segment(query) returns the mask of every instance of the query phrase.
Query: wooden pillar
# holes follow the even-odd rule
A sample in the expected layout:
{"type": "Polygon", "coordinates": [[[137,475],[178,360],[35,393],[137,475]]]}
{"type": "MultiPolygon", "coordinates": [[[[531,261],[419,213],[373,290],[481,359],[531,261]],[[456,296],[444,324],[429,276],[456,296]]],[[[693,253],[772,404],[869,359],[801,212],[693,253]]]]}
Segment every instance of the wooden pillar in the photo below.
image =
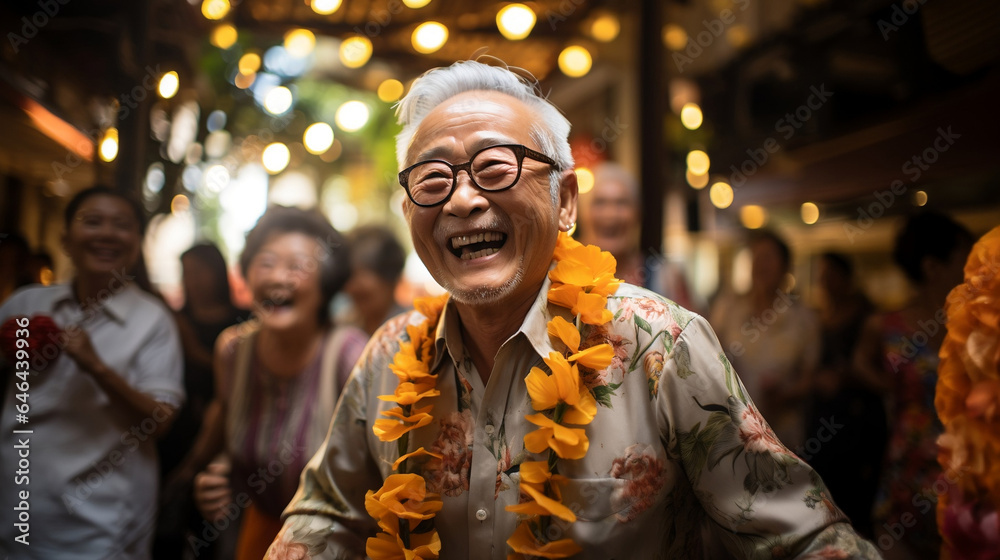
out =
{"type": "Polygon", "coordinates": [[[640,242],[642,251],[648,255],[651,251],[657,254],[662,252],[664,224],[663,208],[667,184],[668,151],[666,146],[664,125],[668,100],[668,87],[664,62],[665,49],[661,37],[663,22],[663,0],[641,0],[638,41],[638,88],[640,124],[639,143],[641,152],[640,171],[640,181],[642,193],[642,222],[640,242]]]}

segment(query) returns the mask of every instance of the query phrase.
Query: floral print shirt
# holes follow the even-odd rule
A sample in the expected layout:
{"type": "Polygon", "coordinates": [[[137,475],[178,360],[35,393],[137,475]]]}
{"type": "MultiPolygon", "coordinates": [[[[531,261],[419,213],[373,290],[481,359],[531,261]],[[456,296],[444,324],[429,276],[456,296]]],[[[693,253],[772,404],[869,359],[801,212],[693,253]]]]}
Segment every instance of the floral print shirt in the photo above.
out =
{"type": "MultiPolygon", "coordinates": [[[[570,477],[561,500],[577,514],[577,522],[567,525],[553,518],[552,539],[569,536],[584,549],[576,559],[640,558],[880,558],[873,546],[856,535],[814,471],[781,444],[757,412],[706,320],[646,290],[625,283],[607,301],[614,320],[585,334],[591,344],[608,341],[615,350],[614,361],[605,370],[581,372],[599,404],[595,420],[585,428],[591,445],[583,460],[560,460],[559,472],[570,477]]],[[[504,559],[510,550],[505,543],[517,526],[517,516],[504,508],[519,502],[519,464],[541,458],[525,451],[523,436],[535,427],[524,418],[533,412],[523,378],[533,366],[546,367],[541,357],[554,350],[545,326],[555,312],[569,318],[567,309],[547,304],[548,278],[520,329],[501,346],[486,386],[463,348],[458,313],[449,302],[437,327],[434,363],[441,395],[431,399],[435,423],[410,433],[409,451],[422,446],[442,456],[417,464],[431,490],[441,494],[444,507],[433,520],[442,540],[441,559],[504,559]]],[[[420,324],[425,318],[414,311],[390,321],[373,337],[344,390],[326,443],[305,468],[297,494],[286,510],[285,541],[272,545],[272,552],[306,547],[313,558],[363,558],[365,542],[378,529],[363,507],[366,490],[377,490],[399,456],[396,442],[382,442],[372,433],[371,424],[394,404],[376,398],[393,392],[398,379],[388,369],[408,324],[420,324]]]]}

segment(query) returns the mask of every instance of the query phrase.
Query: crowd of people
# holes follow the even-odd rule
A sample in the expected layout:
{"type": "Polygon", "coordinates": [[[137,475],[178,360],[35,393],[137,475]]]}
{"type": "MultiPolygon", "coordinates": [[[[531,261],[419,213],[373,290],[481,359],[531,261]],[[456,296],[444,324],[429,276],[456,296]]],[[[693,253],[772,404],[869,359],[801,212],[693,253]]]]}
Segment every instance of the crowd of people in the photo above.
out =
{"type": "MultiPolygon", "coordinates": [[[[818,256],[821,308],[805,306],[788,281],[795,256],[779,235],[763,230],[748,237],[753,281],[747,294],[722,293],[704,319],[691,311],[682,273],[645,258],[639,247],[640,186],[624,169],[609,162],[597,170],[594,190],[578,200],[566,119],[530,85],[506,69],[469,61],[433,71],[416,82],[402,104],[398,155],[405,213],[416,253],[451,296],[407,311],[395,298],[406,254],[390,229],[367,225],[342,236],[320,212],[271,206],[248,233],[238,267],[253,298],[249,310],[233,305],[229,266],[216,246],[200,242],[181,255],[184,306],[173,312],[142,278],[143,209],[125,192],[99,186],[79,192],[65,207],[63,246],[74,267],[70,282],[44,286],[5,277],[0,323],[25,317],[32,332],[47,329],[27,360],[6,354],[0,461],[5,473],[19,470],[18,444],[30,445],[30,482],[0,485],[0,504],[16,504],[30,493],[31,558],[274,559],[392,557],[507,557],[508,545],[518,554],[605,558],[627,549],[632,557],[780,557],[909,558],[936,558],[941,545],[935,518],[939,423],[934,408],[938,350],[946,332],[943,310],[975,237],[946,216],[926,212],[905,222],[892,255],[915,289],[905,309],[879,312],[857,287],[850,256],[831,252],[818,256]],[[578,238],[615,256],[619,283],[604,275],[607,263],[567,235],[578,228],[578,238]],[[30,392],[30,433],[16,433],[18,395],[30,392]],[[333,300],[343,291],[354,304],[334,316],[333,300]],[[401,492],[395,509],[378,498],[401,492]]],[[[7,507],[0,514],[1,551],[11,555],[27,518],[7,507]]]]}

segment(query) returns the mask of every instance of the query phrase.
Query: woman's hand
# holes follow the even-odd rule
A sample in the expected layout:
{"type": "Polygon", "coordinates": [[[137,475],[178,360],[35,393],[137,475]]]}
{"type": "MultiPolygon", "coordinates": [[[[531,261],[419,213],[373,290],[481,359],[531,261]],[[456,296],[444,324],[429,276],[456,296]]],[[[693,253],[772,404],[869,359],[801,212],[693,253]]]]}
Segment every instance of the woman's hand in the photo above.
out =
{"type": "Polygon", "coordinates": [[[233,501],[229,481],[230,465],[228,461],[218,460],[209,464],[206,469],[197,475],[194,480],[194,501],[201,515],[208,521],[213,523],[225,517],[225,508],[233,501]]]}
{"type": "Polygon", "coordinates": [[[83,370],[92,373],[101,367],[103,363],[97,354],[92,344],[88,333],[82,328],[65,330],[67,342],[64,350],[77,364],[83,370]]]}

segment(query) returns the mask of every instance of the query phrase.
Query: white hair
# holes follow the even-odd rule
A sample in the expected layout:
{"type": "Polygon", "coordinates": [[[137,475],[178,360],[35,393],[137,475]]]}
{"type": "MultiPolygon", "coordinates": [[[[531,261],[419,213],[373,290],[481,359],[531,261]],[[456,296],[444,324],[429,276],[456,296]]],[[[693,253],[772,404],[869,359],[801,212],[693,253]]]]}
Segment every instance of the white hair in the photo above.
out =
{"type": "Polygon", "coordinates": [[[422,121],[433,109],[453,96],[470,91],[496,91],[513,97],[526,105],[537,114],[540,120],[532,124],[529,131],[530,138],[538,145],[540,151],[556,161],[556,168],[550,174],[550,182],[555,198],[559,182],[560,170],[571,170],[575,166],[568,139],[571,124],[562,113],[542,95],[536,81],[519,75],[505,67],[492,66],[475,61],[468,60],[454,63],[450,66],[432,69],[414,81],[408,93],[397,105],[398,122],[404,127],[396,138],[396,153],[400,171],[405,167],[407,153],[414,134],[422,121]]]}

